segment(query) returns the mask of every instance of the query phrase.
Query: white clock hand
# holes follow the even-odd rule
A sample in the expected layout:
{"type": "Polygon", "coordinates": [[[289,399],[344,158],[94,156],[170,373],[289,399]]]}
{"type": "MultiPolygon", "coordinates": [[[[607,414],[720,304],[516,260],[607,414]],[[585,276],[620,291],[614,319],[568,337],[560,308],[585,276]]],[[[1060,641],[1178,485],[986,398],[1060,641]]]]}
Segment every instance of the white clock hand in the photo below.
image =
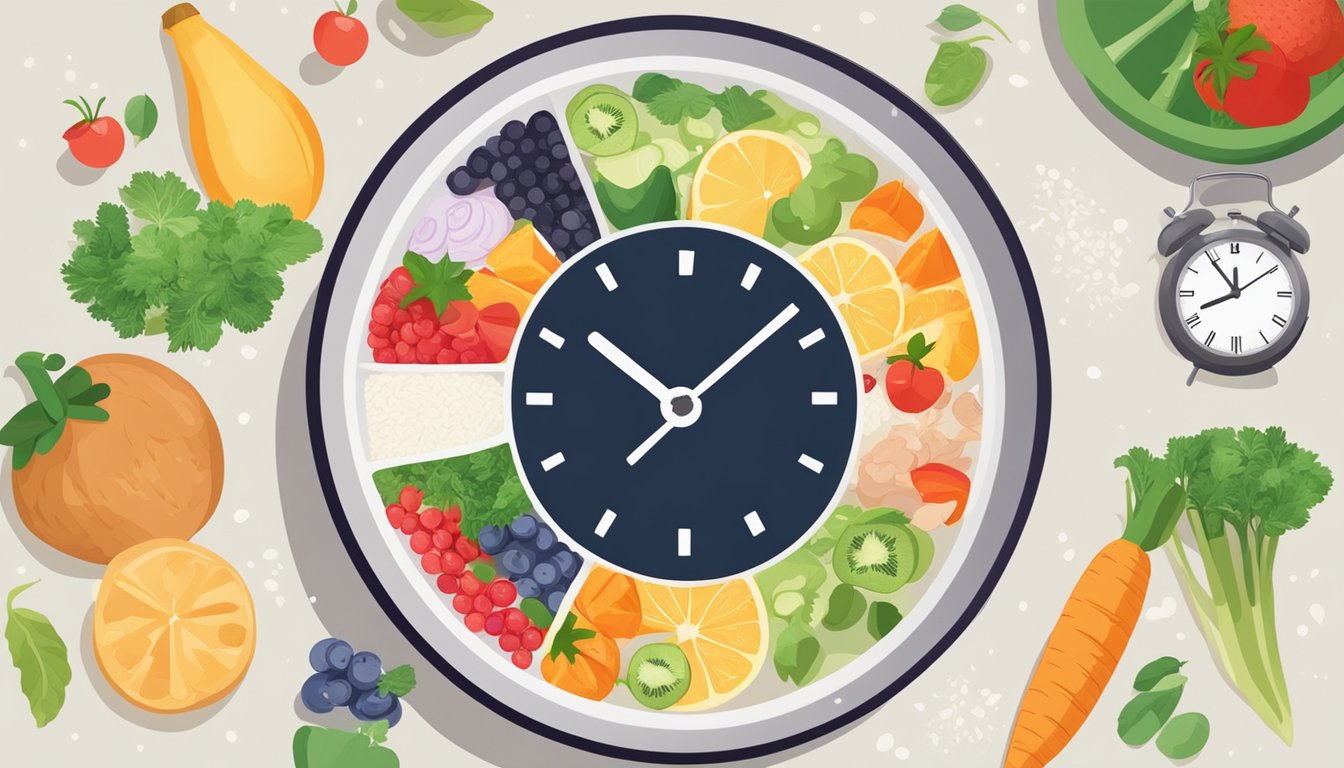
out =
{"type": "Polygon", "coordinates": [[[779,313],[743,345],[731,355],[702,381],[692,392],[695,397],[699,397],[715,383],[719,380],[787,323],[791,319],[798,314],[799,310],[796,305],[791,303],[779,313]]]}
{"type": "Polygon", "coordinates": [[[654,376],[597,331],[589,333],[587,339],[590,345],[611,363],[654,396],[661,402],[668,402],[671,398],[670,390],[654,376]]]}
{"type": "Polygon", "coordinates": [[[631,452],[627,457],[627,462],[630,466],[634,466],[644,455],[676,426],[670,421],[665,421],[654,433],[631,452]]]}

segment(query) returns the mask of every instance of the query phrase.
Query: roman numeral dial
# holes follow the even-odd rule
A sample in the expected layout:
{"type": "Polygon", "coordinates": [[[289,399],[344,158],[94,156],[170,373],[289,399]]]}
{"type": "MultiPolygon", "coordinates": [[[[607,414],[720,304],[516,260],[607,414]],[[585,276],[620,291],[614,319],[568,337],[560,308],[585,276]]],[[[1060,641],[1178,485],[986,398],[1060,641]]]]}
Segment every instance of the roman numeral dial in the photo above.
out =
{"type": "Polygon", "coordinates": [[[1186,335],[1189,346],[1219,355],[1234,357],[1253,355],[1277,344],[1294,324],[1298,309],[1294,271],[1284,266],[1285,256],[1255,240],[1224,240],[1209,245],[1181,265],[1173,293],[1161,299],[1172,303],[1182,326],[1177,332],[1186,335]]]}

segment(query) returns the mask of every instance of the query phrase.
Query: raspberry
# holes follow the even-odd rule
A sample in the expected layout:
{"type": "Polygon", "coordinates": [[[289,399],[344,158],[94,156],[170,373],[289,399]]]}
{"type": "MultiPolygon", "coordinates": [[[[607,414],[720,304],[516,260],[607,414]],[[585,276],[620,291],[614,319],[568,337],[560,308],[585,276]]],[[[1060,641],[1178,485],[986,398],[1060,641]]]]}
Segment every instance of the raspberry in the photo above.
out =
{"type": "Polygon", "coordinates": [[[445,520],[455,523],[460,523],[462,516],[460,508],[455,504],[443,512],[445,520]]]}

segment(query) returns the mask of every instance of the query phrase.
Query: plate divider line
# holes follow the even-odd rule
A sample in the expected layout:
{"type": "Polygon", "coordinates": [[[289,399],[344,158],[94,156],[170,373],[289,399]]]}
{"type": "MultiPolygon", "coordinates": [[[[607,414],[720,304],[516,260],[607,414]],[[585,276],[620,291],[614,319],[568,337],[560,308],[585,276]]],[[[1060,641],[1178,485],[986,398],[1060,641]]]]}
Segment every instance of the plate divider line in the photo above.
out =
{"type": "Polygon", "coordinates": [[[508,437],[505,431],[492,436],[443,451],[434,451],[389,459],[373,460],[366,459],[364,463],[370,473],[410,464],[416,464],[424,462],[457,458],[500,446],[508,444],[508,437]]]}

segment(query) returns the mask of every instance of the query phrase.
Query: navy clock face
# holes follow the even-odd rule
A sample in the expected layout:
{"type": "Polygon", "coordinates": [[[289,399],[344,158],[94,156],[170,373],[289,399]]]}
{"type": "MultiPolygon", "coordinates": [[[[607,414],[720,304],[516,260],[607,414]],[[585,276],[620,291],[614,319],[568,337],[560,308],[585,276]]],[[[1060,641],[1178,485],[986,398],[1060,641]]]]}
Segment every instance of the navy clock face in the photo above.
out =
{"type": "Polygon", "coordinates": [[[860,374],[843,326],[826,298],[789,256],[728,231],[680,223],[604,239],[596,248],[568,263],[537,298],[516,342],[509,395],[512,432],[518,462],[535,503],[564,533],[599,559],[641,576],[674,581],[711,581],[747,572],[794,548],[831,508],[847,476],[856,439],[860,374]]]}

